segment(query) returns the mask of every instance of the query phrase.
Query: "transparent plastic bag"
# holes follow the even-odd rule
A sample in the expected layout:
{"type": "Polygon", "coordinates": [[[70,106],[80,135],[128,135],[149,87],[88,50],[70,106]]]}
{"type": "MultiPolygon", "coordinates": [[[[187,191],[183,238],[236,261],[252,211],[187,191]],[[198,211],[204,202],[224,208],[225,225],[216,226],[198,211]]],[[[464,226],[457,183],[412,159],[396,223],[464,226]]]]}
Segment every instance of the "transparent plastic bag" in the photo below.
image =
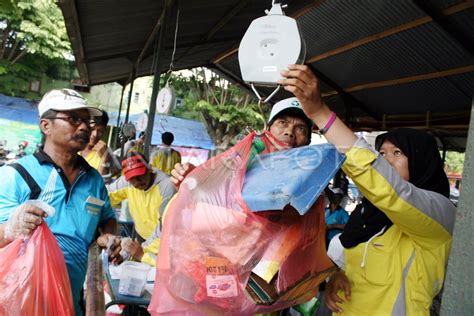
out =
{"type": "Polygon", "coordinates": [[[66,266],[64,256],[54,236],[44,220],[34,231],[28,239],[17,239],[0,250],[0,315],[33,315],[37,316],[66,315],[74,315],[74,310],[71,289],[66,266]]]}

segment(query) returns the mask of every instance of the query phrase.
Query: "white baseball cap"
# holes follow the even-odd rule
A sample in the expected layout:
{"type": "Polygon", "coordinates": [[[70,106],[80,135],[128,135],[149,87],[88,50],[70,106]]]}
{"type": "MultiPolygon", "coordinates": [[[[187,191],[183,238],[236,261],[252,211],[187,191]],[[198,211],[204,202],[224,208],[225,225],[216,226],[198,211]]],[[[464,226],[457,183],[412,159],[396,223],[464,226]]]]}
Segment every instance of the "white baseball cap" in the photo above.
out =
{"type": "Polygon", "coordinates": [[[274,104],[272,109],[270,115],[268,122],[272,122],[278,115],[283,114],[296,114],[303,119],[304,119],[308,126],[311,133],[311,131],[313,124],[312,120],[307,117],[302,108],[297,98],[295,97],[284,99],[274,104]]]}
{"type": "Polygon", "coordinates": [[[85,99],[77,92],[71,89],[55,89],[46,93],[38,105],[38,109],[40,117],[48,110],[65,111],[70,111],[80,109],[87,109],[92,117],[102,115],[102,111],[96,108],[88,106],[85,99]]]}

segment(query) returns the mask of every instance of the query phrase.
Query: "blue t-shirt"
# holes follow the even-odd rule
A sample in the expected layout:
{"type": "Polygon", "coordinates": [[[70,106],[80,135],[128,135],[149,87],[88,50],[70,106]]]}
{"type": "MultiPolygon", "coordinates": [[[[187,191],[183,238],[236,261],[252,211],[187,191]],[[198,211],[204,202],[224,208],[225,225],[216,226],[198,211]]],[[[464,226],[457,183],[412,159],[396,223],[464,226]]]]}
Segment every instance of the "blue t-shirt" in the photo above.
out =
{"type": "MultiPolygon", "coordinates": [[[[347,224],[347,223],[349,219],[349,214],[340,206],[333,211],[332,213],[329,208],[325,208],[325,221],[326,225],[337,224],[343,224],[343,225],[347,224]]],[[[327,231],[327,240],[329,241],[336,235],[340,233],[342,233],[343,229],[331,229],[327,231]]]]}
{"type": "MultiPolygon", "coordinates": [[[[82,311],[79,307],[80,292],[84,283],[87,267],[88,248],[94,239],[97,228],[111,219],[115,219],[115,215],[111,207],[107,192],[102,178],[96,170],[90,167],[82,157],[78,156],[78,162],[80,171],[74,183],[70,184],[60,168],[56,165],[47,154],[41,150],[33,155],[24,157],[17,161],[26,169],[41,188],[41,192],[38,199],[49,204],[55,208],[55,216],[47,217],[45,221],[56,238],[60,247],[63,251],[71,285],[76,315],[80,315],[82,311]]],[[[2,177],[0,184],[0,223],[6,222],[15,209],[30,198],[30,190],[27,184],[16,170],[8,166],[2,166],[0,170],[2,177]]]]}

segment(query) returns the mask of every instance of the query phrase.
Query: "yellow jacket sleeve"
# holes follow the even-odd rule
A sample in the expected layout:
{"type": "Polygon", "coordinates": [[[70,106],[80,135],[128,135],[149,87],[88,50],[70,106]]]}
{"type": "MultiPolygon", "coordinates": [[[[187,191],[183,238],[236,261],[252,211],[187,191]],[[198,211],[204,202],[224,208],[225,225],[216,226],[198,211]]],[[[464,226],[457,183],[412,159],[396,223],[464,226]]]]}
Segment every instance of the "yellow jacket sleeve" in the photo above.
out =
{"type": "MultiPolygon", "coordinates": [[[[152,236],[145,241],[142,245],[144,253],[143,258],[142,256],[141,262],[146,263],[152,266],[156,266],[156,258],[159,252],[160,246],[161,245],[160,234],[161,233],[160,224],[158,224],[152,236]]],[[[174,200],[178,194],[175,194],[169,201],[164,210],[162,217],[162,222],[164,222],[168,209],[171,204],[174,200]]]]}
{"type": "Polygon", "coordinates": [[[106,186],[109,194],[109,198],[112,206],[116,206],[118,205],[124,200],[128,198],[128,191],[129,183],[125,180],[126,179],[122,176],[112,183],[106,186]]]}
{"type": "Polygon", "coordinates": [[[141,262],[146,263],[152,266],[156,266],[156,257],[159,251],[160,245],[160,238],[155,238],[152,243],[144,247],[143,252],[144,250],[144,254],[141,260],[141,262]]]}
{"type": "Polygon", "coordinates": [[[343,169],[347,175],[351,178],[365,197],[373,204],[387,215],[393,223],[397,225],[401,230],[426,247],[432,247],[439,246],[439,243],[451,240],[454,223],[456,208],[447,198],[435,192],[421,189],[402,179],[395,169],[369,145],[363,139],[359,139],[347,154],[343,169]]]}

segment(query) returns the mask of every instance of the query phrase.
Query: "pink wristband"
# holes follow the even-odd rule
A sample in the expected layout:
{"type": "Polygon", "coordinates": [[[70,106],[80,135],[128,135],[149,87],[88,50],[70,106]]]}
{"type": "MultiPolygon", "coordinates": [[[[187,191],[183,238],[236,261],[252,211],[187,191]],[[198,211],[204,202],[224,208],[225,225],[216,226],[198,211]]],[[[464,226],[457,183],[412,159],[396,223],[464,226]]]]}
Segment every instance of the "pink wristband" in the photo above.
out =
{"type": "Polygon", "coordinates": [[[335,112],[332,112],[332,113],[328,121],[324,127],[317,132],[321,135],[323,135],[327,132],[334,122],[337,116],[335,112]]]}

